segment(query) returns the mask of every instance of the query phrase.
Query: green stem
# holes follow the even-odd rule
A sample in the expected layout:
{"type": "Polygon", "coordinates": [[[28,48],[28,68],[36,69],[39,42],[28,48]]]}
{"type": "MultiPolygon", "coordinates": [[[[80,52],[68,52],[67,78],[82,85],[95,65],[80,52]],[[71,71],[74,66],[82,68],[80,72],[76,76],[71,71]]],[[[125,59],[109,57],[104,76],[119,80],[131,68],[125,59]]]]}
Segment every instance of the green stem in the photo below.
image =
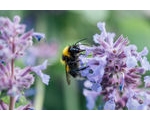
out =
{"type": "Polygon", "coordinates": [[[73,80],[71,80],[71,85],[68,86],[65,80],[64,81],[64,97],[65,101],[64,99],[65,103],[65,109],[70,110],[78,110],[79,108],[79,99],[78,90],[77,81],[73,80]]]}
{"type": "Polygon", "coordinates": [[[36,94],[34,100],[34,108],[37,110],[41,110],[43,107],[44,96],[45,90],[44,84],[41,82],[42,81],[38,79],[36,82],[36,94]]]}
{"type": "MultiPolygon", "coordinates": [[[[35,109],[40,110],[43,108],[43,103],[45,95],[45,85],[41,82],[42,81],[38,79],[36,82],[36,87],[35,85],[36,89],[36,94],[34,100],[34,105],[35,109]]],[[[47,22],[45,16],[41,15],[37,17],[40,17],[38,18],[37,18],[36,27],[37,31],[42,32],[46,34],[47,30],[47,22]]],[[[38,61],[37,59],[37,63],[40,63],[38,61]]]]}
{"type": "Polygon", "coordinates": [[[15,106],[15,97],[10,97],[10,99],[9,110],[13,110],[15,106]]]}
{"type": "MultiPolygon", "coordinates": [[[[10,65],[11,67],[11,81],[14,81],[14,60],[13,57],[10,64],[12,65],[10,65]]],[[[9,110],[13,110],[15,106],[15,97],[10,97],[10,99],[9,110]]],[[[13,41],[12,43],[12,53],[16,52],[15,51],[15,45],[13,41]]]]}

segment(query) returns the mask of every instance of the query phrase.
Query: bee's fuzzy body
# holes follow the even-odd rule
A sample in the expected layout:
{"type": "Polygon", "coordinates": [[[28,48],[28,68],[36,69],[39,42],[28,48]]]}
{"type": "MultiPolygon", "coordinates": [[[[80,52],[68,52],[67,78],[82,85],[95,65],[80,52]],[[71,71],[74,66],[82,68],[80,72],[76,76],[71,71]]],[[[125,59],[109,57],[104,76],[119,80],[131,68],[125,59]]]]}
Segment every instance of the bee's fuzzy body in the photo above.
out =
{"type": "Polygon", "coordinates": [[[70,84],[69,73],[72,77],[76,77],[80,75],[79,71],[80,71],[78,63],[79,60],[78,59],[79,54],[85,50],[82,50],[80,49],[78,44],[75,44],[71,46],[66,46],[63,51],[62,56],[62,62],[65,64],[66,76],[68,84],[70,84]]]}

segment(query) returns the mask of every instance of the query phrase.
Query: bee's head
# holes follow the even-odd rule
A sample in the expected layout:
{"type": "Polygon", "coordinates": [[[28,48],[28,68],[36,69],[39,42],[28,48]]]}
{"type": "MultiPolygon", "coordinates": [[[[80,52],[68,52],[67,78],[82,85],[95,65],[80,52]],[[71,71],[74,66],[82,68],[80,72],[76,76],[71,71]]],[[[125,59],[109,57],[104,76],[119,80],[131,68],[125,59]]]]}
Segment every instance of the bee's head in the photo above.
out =
{"type": "Polygon", "coordinates": [[[82,51],[81,50],[79,47],[80,46],[75,44],[69,47],[69,52],[75,54],[77,54],[82,51]]]}

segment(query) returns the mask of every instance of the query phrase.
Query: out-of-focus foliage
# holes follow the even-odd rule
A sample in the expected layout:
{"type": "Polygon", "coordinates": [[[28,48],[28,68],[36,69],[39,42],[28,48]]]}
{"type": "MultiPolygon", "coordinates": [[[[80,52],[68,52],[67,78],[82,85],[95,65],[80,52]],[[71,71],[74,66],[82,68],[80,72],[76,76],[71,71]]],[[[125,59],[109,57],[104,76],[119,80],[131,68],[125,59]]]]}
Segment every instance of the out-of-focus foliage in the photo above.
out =
{"type": "MultiPolygon", "coordinates": [[[[93,35],[96,33],[100,33],[96,26],[98,21],[103,21],[107,24],[106,29],[108,31],[114,31],[116,34],[116,38],[122,34],[124,37],[128,37],[129,41],[134,44],[138,46],[138,51],[141,51],[146,45],[150,51],[150,11],[92,11],[82,11],[78,10],[74,11],[54,11],[0,11],[0,16],[6,16],[12,19],[14,15],[18,15],[22,18],[22,22],[28,25],[27,30],[34,28],[40,32],[45,33],[46,37],[46,42],[54,43],[53,42],[57,43],[59,48],[56,57],[55,61],[50,61],[54,59],[49,58],[50,64],[48,68],[45,72],[51,76],[51,80],[49,85],[44,88],[45,92],[40,94],[44,94],[43,103],[43,109],[53,110],[57,109],[86,109],[86,102],[84,97],[82,93],[83,81],[75,81],[73,78],[71,81],[71,86],[67,85],[65,77],[65,71],[64,66],[60,63],[61,55],[63,49],[66,45],[70,45],[83,38],[88,38],[88,40],[83,42],[89,44],[93,42],[93,35]]],[[[33,96],[28,99],[34,99],[33,96]]],[[[21,64],[18,60],[18,64],[22,65],[21,64]]],[[[148,58],[150,61],[150,54],[148,58]]]]}

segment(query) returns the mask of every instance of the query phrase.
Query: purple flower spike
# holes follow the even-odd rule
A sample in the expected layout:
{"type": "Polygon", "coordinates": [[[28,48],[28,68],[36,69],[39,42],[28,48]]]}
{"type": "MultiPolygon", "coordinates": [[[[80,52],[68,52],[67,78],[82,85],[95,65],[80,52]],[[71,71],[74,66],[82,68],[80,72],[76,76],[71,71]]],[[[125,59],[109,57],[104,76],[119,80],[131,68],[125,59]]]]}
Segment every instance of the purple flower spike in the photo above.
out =
{"type": "Polygon", "coordinates": [[[84,70],[80,71],[81,75],[82,76],[86,78],[90,83],[85,82],[84,86],[86,87],[84,90],[84,96],[86,97],[87,101],[87,107],[91,109],[95,104],[96,100],[95,98],[101,97],[103,100],[104,105],[98,105],[100,106],[104,106],[104,109],[109,109],[113,110],[118,109],[126,109],[124,108],[133,109],[148,109],[150,105],[149,100],[150,102],[150,97],[148,97],[150,92],[144,90],[150,86],[150,82],[149,76],[144,77],[145,87],[145,89],[140,89],[139,86],[141,86],[143,81],[142,82],[142,77],[145,73],[145,72],[150,70],[150,64],[146,56],[147,54],[148,56],[148,50],[145,46],[141,52],[136,51],[138,50],[136,45],[130,45],[128,39],[123,37],[123,35],[121,35],[118,39],[114,40],[115,35],[116,34],[107,32],[105,28],[105,23],[101,22],[100,21],[97,25],[97,26],[101,32],[100,34],[96,34],[93,36],[93,40],[97,44],[92,46],[80,45],[81,49],[85,50],[85,54],[80,55],[79,58],[79,64],[81,68],[87,66],[89,66],[84,70]],[[92,92],[96,92],[97,96],[96,97],[90,94],[90,93],[94,93],[92,92]],[[129,95],[131,90],[134,95],[129,95]],[[141,95],[142,91],[143,92],[145,93],[141,95]],[[86,89],[88,89],[88,93],[87,93],[86,89]],[[141,97],[143,98],[144,96],[144,101],[141,97]]]}
{"type": "MultiPolygon", "coordinates": [[[[5,96],[10,96],[10,103],[8,106],[0,99],[0,109],[15,109],[14,106],[15,106],[16,98],[21,95],[24,95],[23,92],[25,89],[29,89],[34,82],[34,76],[30,73],[34,72],[41,77],[42,80],[47,86],[50,78],[49,75],[42,73],[42,70],[45,70],[47,66],[47,59],[42,65],[36,66],[30,66],[23,68],[17,67],[15,63],[16,59],[18,59],[22,57],[26,54],[27,50],[30,46],[32,46],[33,41],[32,41],[34,36],[37,40],[45,39],[45,34],[41,33],[34,32],[34,30],[26,31],[26,25],[20,23],[21,19],[19,16],[15,16],[12,21],[8,18],[4,17],[0,17],[0,92],[1,94],[0,98],[5,96]]],[[[28,106],[25,105],[23,109],[28,109],[28,106]]]]}

